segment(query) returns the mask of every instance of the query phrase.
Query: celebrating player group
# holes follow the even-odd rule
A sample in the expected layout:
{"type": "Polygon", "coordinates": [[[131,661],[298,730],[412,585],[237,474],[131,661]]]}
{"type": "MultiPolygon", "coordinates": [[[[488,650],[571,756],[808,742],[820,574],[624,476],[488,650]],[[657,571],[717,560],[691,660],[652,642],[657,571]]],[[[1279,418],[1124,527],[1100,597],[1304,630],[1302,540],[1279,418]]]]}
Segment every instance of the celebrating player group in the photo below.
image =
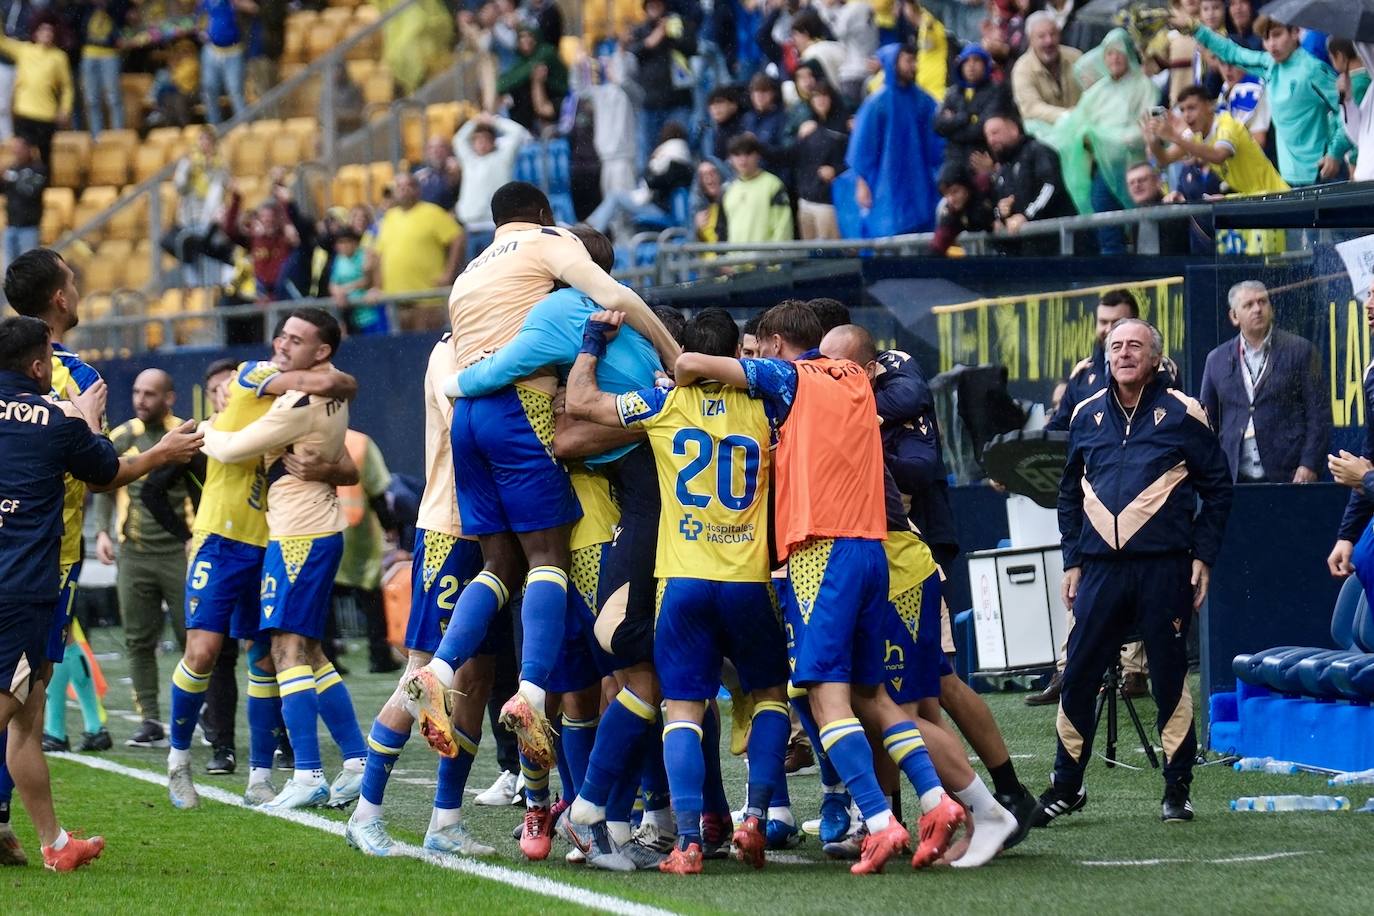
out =
{"type": "MultiPolygon", "coordinates": [[[[198,806],[189,750],[217,661],[228,640],[247,645],[250,770],[244,802],[272,810],[356,804],[345,830],[349,846],[378,857],[394,850],[382,807],[390,774],[415,726],[440,759],[426,850],[473,857],[494,854],[499,837],[475,837],[461,808],[494,679],[493,656],[510,647],[519,619],[519,687],[500,712],[519,745],[526,812],[516,838],[529,861],[547,860],[561,835],[567,860],[606,870],[700,874],[706,860],[733,855],[755,867],[801,840],[783,765],[790,737],[803,729],[819,755],[822,795],[798,804],[813,813],[825,852],[860,874],[880,873],[895,855],[910,855],[911,866],[978,867],[1026,837],[1038,805],[1019,781],[989,708],[951,672],[942,647],[941,568],[954,549],[930,391],[906,354],[882,352],[835,300],[783,301],[741,329],[723,309],[703,308],[673,334],[637,294],[609,277],[614,252],[600,232],[555,227],[548,199],[534,186],[512,181],[494,194],[495,241],[455,280],[448,304],[453,330],[434,345],[423,377],[425,482],[414,538],[407,668],[365,736],[346,685],[321,649],[346,520],[336,490],[360,479],[344,442],[356,380],[332,366],[343,336],[336,318],[321,309],[297,308],[275,331],[270,359],[223,367],[205,382],[216,414],[157,454],[138,458],[119,479],[203,450],[207,466],[189,554],[185,596],[186,650],[172,676],[167,791],[179,810],[198,806]],[[747,794],[732,805],[721,779],[722,720],[715,699],[723,682],[733,695],[729,750],[748,756],[747,794]],[[322,720],[344,763],[332,781],[325,775],[317,730],[322,720]],[[272,783],[274,754],[285,735],[294,754],[294,774],[281,786],[272,783]],[[982,759],[994,786],[976,776],[946,713],[982,759]],[[901,779],[909,781],[914,838],[900,819],[901,779]]],[[[69,842],[54,820],[44,834],[45,858],[69,842]]],[[[73,868],[101,851],[79,843],[65,855],[73,868]]],[[[76,298],[54,279],[54,303],[76,298]]]]}

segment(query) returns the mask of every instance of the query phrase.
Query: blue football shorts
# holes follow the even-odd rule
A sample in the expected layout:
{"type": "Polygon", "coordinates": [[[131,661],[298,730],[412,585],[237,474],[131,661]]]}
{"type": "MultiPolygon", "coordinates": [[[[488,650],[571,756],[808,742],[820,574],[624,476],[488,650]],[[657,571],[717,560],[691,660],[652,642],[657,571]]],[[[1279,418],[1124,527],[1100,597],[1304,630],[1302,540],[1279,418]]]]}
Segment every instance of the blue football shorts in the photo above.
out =
{"type": "Polygon", "coordinates": [[[411,650],[432,654],[437,650],[461,592],[483,567],[481,549],[477,542],[433,531],[417,528],[412,559],[412,597],[405,638],[405,646],[411,650]]]}
{"type": "Polygon", "coordinates": [[[79,561],[73,565],[60,567],[59,595],[54,607],[46,633],[46,655],[49,660],[57,664],[63,660],[72,618],[78,583],[83,563],[79,561]]]}
{"type": "Polygon", "coordinates": [[[263,562],[260,599],[259,630],[291,633],[317,640],[323,638],[327,616],[331,613],[333,584],[343,554],[343,534],[335,533],[327,536],[271,538],[263,562]]]}
{"type": "Polygon", "coordinates": [[[259,603],[265,548],[229,539],[216,534],[208,534],[203,537],[188,566],[185,600],[185,629],[198,629],[230,636],[235,639],[254,639],[258,634],[259,603]]]}
{"type": "Polygon", "coordinates": [[[885,628],[884,663],[888,693],[898,705],[940,696],[940,678],[946,666],[942,664],[940,613],[941,590],[939,572],[927,576],[924,582],[899,594],[889,602],[885,628]]]}
{"type": "Polygon", "coordinates": [[[789,675],[787,651],[780,610],[769,582],[721,582],[698,579],[674,578],[660,581],[654,644],[654,661],[665,698],[675,700],[706,700],[716,696],[721,684],[722,658],[729,658],[738,672],[742,690],[749,691],[786,684],[789,675]]]}
{"type": "Polygon", "coordinates": [[[48,657],[47,646],[54,606],[47,602],[24,602],[0,601],[0,688],[7,691],[14,687],[14,679],[22,658],[27,661],[28,671],[27,686],[31,687],[42,671],[44,660],[48,657]]]}
{"type": "Polygon", "coordinates": [[[818,683],[844,683],[874,687],[884,682],[883,651],[884,622],[887,614],[888,571],[886,554],[880,541],[845,538],[815,538],[794,549],[787,560],[791,597],[785,606],[793,664],[792,683],[800,688],[818,683]]]}
{"type": "Polygon", "coordinates": [[[464,533],[474,536],[543,530],[569,524],[581,517],[581,509],[563,465],[552,455],[554,422],[550,397],[538,391],[512,386],[480,398],[460,398],[455,402],[451,434],[457,496],[464,533]]]}
{"type": "Polygon", "coordinates": [[[567,607],[563,642],[547,686],[549,692],[575,692],[600,682],[601,678],[612,673],[616,667],[614,660],[600,645],[594,631],[597,613],[596,599],[602,567],[610,550],[609,542],[578,548],[572,552],[567,607]]]}

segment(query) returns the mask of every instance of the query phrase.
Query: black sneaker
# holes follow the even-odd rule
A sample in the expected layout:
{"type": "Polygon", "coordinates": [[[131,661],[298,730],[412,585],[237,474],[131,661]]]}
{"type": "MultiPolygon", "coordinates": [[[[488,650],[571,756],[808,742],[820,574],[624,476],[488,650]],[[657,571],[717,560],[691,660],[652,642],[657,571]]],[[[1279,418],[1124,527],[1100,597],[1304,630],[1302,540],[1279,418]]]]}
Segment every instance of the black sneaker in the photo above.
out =
{"type": "Polygon", "coordinates": [[[995,794],[995,799],[1015,817],[1018,829],[1003,843],[1003,850],[1011,849],[1025,839],[1031,829],[1034,816],[1039,807],[1039,801],[1022,785],[1018,793],[995,794]]]}
{"type": "Polygon", "coordinates": [[[1062,691],[1063,675],[1061,671],[1056,671],[1044,689],[1039,693],[1028,696],[1025,700],[1025,704],[1029,706],[1057,705],[1062,691]]]}
{"type": "Polygon", "coordinates": [[[293,771],[295,767],[294,751],[287,740],[283,739],[274,752],[273,763],[275,769],[286,771],[293,771]]]}
{"type": "Polygon", "coordinates": [[[372,660],[369,666],[369,673],[380,674],[387,674],[399,671],[405,666],[393,656],[389,654],[377,657],[372,660]]]}
{"type": "Polygon", "coordinates": [[[102,728],[95,732],[83,732],[81,743],[77,749],[82,752],[95,752],[111,750],[114,745],[110,734],[107,729],[102,728]]]}
{"type": "Polygon", "coordinates": [[[126,747],[149,748],[165,748],[169,746],[166,731],[160,723],[152,719],[144,719],[138,730],[125,742],[126,747]]]}
{"type": "Polygon", "coordinates": [[[47,753],[58,752],[70,752],[70,742],[68,738],[57,738],[44,732],[42,736],[41,747],[43,752],[47,753]]]}
{"type": "Polygon", "coordinates": [[[212,757],[205,767],[208,775],[230,775],[234,773],[236,768],[236,761],[235,748],[228,746],[219,746],[213,749],[212,757]]]}
{"type": "Polygon", "coordinates": [[[1177,823],[1193,821],[1194,811],[1190,799],[1189,786],[1181,784],[1166,785],[1165,792],[1162,803],[1161,820],[1166,823],[1177,823]]]}
{"type": "Polygon", "coordinates": [[[1056,818],[1082,810],[1086,804],[1086,789],[1082,787],[1075,790],[1062,790],[1052,784],[1038,799],[1031,821],[1031,827],[1046,827],[1056,818]]]}

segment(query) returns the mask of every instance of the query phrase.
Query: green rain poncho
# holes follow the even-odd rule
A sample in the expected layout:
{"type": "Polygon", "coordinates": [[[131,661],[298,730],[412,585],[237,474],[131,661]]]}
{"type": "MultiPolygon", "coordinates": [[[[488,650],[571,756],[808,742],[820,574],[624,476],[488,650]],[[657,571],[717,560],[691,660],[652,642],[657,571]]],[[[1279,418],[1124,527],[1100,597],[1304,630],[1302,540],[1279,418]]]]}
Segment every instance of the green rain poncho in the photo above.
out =
{"type": "Polygon", "coordinates": [[[1142,71],[1136,50],[1125,29],[1117,28],[1108,33],[1100,45],[1083,55],[1074,65],[1074,73],[1085,89],[1077,105],[1055,123],[1034,131],[1041,140],[1051,145],[1059,153],[1064,183],[1080,213],[1093,213],[1090,197],[1094,162],[1116,198],[1129,206],[1124,174],[1131,165],[1145,158],[1145,145],[1139,122],[1157,102],[1159,91],[1142,71]],[[1126,56],[1127,70],[1114,80],[1108,71],[1106,56],[1109,50],[1118,50],[1126,56]]]}

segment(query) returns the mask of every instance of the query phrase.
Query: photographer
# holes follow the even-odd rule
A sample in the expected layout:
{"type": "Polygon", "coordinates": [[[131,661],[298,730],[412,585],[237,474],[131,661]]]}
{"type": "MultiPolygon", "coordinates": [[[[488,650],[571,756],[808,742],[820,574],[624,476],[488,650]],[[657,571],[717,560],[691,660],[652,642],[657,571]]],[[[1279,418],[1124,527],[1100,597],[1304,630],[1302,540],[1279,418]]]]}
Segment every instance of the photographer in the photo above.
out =
{"type": "Polygon", "coordinates": [[[1211,96],[1203,86],[1192,85],[1179,92],[1178,113],[1156,112],[1140,122],[1151,153],[1161,166],[1187,158],[1198,160],[1209,168],[1224,182],[1228,191],[1237,194],[1260,194],[1287,191],[1290,187],[1268,159],[1249,131],[1226,112],[1216,113],[1211,96]]]}

